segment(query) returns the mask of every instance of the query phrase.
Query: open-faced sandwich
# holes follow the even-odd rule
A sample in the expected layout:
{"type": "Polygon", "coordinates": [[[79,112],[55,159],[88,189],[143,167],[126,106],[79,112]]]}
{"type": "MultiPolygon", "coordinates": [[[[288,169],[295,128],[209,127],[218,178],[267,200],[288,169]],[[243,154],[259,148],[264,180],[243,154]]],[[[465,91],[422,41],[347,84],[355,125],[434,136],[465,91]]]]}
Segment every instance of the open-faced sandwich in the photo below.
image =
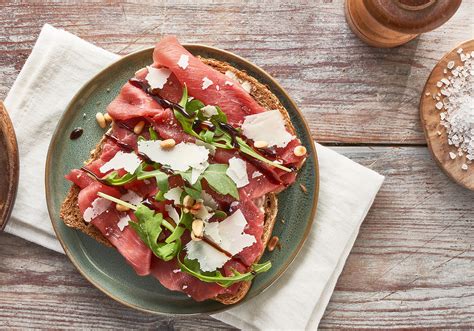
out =
{"type": "Polygon", "coordinates": [[[267,87],[245,73],[217,60],[193,57],[174,37],[166,37],[156,45],[153,55],[153,64],[136,72],[123,87],[118,96],[107,106],[107,115],[97,114],[98,123],[105,128],[107,122],[112,124],[82,168],[73,170],[65,177],[73,183],[61,209],[61,217],[66,225],[80,230],[102,243],[116,248],[140,276],[153,274],[167,289],[183,292],[197,301],[213,299],[229,305],[241,300],[249,290],[251,281],[257,275],[271,268],[271,261],[260,261],[271,235],[277,212],[277,194],[294,182],[298,171],[307,157],[306,149],[297,137],[285,109],[267,87]]]}

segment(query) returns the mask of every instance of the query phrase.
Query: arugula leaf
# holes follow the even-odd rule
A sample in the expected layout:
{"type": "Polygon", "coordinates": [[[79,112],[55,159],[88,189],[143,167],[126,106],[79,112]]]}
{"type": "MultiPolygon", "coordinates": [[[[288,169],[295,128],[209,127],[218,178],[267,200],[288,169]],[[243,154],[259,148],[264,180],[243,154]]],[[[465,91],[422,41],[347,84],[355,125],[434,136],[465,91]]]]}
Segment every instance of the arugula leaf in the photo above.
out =
{"type": "Polygon", "coordinates": [[[235,198],[239,201],[239,194],[235,183],[226,173],[228,166],[224,164],[210,164],[201,176],[206,180],[211,188],[217,192],[224,195],[228,194],[235,198]]]}
{"type": "Polygon", "coordinates": [[[196,113],[199,110],[204,107],[205,107],[204,102],[203,104],[200,100],[194,99],[187,103],[185,108],[187,112],[187,113],[191,115],[196,113]]]}
{"type": "Polygon", "coordinates": [[[176,229],[164,219],[162,213],[157,213],[141,204],[136,208],[135,215],[138,222],[129,221],[129,225],[138,235],[141,239],[152,251],[157,257],[165,261],[168,261],[172,259],[178,254],[181,249],[181,242],[178,237],[173,241],[162,243],[158,243],[158,238],[162,231],[162,225],[174,232],[176,229]]]}
{"type": "Polygon", "coordinates": [[[158,139],[158,135],[156,131],[154,130],[152,126],[150,126],[148,130],[150,135],[150,139],[152,140],[156,140],[158,139]]]}
{"type": "Polygon", "coordinates": [[[140,204],[135,212],[136,217],[138,222],[129,222],[129,226],[130,226],[134,229],[145,244],[154,252],[159,248],[159,244],[157,242],[159,236],[162,231],[161,224],[163,220],[163,215],[160,213],[155,214],[154,211],[145,206],[140,204]]]}
{"type": "Polygon", "coordinates": [[[193,215],[189,213],[184,213],[181,209],[181,213],[180,217],[178,225],[179,224],[183,224],[183,226],[176,226],[175,230],[171,233],[171,234],[165,241],[166,243],[170,243],[176,240],[180,239],[181,235],[182,236],[186,229],[190,230],[193,220],[193,215]]]}
{"type": "Polygon", "coordinates": [[[136,179],[136,175],[134,174],[127,173],[121,177],[118,176],[118,171],[114,171],[110,173],[104,178],[101,179],[104,180],[110,185],[116,186],[120,186],[128,183],[136,179]]]}
{"type": "Polygon", "coordinates": [[[183,272],[185,272],[197,278],[202,281],[210,283],[216,283],[222,287],[226,288],[238,282],[247,281],[252,280],[257,274],[265,272],[269,270],[272,265],[270,260],[261,264],[254,264],[250,267],[250,271],[245,273],[241,273],[236,270],[232,270],[233,275],[228,277],[224,276],[218,271],[214,273],[202,272],[199,268],[199,262],[196,260],[191,260],[185,259],[183,264],[178,254],[177,258],[178,264],[183,272]]]}
{"type": "Polygon", "coordinates": [[[190,196],[194,199],[196,200],[201,198],[201,190],[199,190],[192,188],[184,186],[184,191],[190,196]]]}
{"type": "MultiPolygon", "coordinates": [[[[230,195],[238,200],[239,198],[239,194],[235,183],[226,173],[229,165],[221,164],[210,164],[206,170],[202,173],[196,182],[193,186],[193,189],[197,190],[198,192],[202,191],[202,186],[200,182],[202,178],[206,179],[206,180],[211,188],[218,193],[225,195],[229,194],[230,195]]],[[[190,182],[191,180],[191,170],[179,173],[185,181],[190,182]]],[[[191,195],[190,193],[187,194],[191,195]]]]}
{"type": "Polygon", "coordinates": [[[222,111],[220,107],[216,106],[215,107],[218,113],[217,115],[213,115],[212,118],[219,122],[223,123],[227,123],[227,118],[226,114],[222,111]]]}
{"type": "Polygon", "coordinates": [[[137,172],[137,178],[138,180],[142,180],[154,177],[156,180],[157,185],[160,191],[164,194],[169,190],[168,178],[167,174],[158,169],[150,171],[145,171],[141,168],[139,168],[137,172]]]}

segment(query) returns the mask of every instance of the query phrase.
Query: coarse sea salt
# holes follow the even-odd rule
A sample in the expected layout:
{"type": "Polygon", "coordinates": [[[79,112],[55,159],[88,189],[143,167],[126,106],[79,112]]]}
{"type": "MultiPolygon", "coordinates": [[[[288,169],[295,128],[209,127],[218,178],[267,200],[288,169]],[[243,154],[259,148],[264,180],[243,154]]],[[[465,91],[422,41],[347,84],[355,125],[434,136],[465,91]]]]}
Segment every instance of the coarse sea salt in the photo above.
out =
{"type": "MultiPolygon", "coordinates": [[[[445,96],[442,101],[436,103],[435,108],[441,111],[440,116],[440,123],[446,128],[448,144],[453,146],[460,156],[465,155],[469,161],[474,159],[474,63],[473,58],[464,54],[462,49],[458,49],[459,58],[463,62],[461,66],[454,66],[454,61],[448,62],[447,68],[451,70],[452,76],[442,78],[437,84],[438,87],[443,86],[442,94],[445,96]]],[[[449,152],[450,159],[455,159],[457,155],[453,152],[449,152]]],[[[465,162],[461,167],[464,171],[468,169],[468,166],[465,162]]]]}

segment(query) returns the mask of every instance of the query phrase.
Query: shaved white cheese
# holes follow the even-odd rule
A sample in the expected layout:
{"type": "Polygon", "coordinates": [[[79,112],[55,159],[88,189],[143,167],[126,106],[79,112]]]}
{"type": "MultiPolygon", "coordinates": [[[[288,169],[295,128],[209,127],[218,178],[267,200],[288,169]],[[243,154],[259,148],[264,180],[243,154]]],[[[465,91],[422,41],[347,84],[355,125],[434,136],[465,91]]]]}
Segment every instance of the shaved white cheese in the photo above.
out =
{"type": "Polygon", "coordinates": [[[225,76],[226,76],[237,81],[238,81],[238,77],[236,76],[234,72],[228,70],[228,71],[225,72],[225,76]]]}
{"type": "Polygon", "coordinates": [[[145,78],[149,84],[152,89],[159,88],[157,89],[162,89],[163,87],[166,83],[171,73],[170,69],[164,68],[154,68],[148,65],[147,70],[148,68],[148,73],[146,77],[145,78]]]}
{"type": "Polygon", "coordinates": [[[111,170],[116,170],[123,169],[129,173],[133,174],[141,162],[140,158],[134,153],[126,153],[122,151],[118,151],[111,160],[107,162],[99,169],[101,173],[105,173],[111,170]]]}
{"type": "Polygon", "coordinates": [[[217,203],[211,195],[204,190],[202,190],[201,193],[201,197],[205,205],[210,207],[210,208],[215,210],[218,209],[218,205],[217,203]]]}
{"type": "Polygon", "coordinates": [[[214,216],[214,213],[209,212],[205,205],[203,204],[197,212],[196,211],[195,217],[200,219],[204,221],[208,221],[210,219],[214,216]]]}
{"type": "Polygon", "coordinates": [[[215,155],[216,147],[210,144],[205,142],[198,139],[196,139],[195,142],[196,145],[202,146],[208,149],[210,154],[213,155],[215,155]]]}
{"type": "Polygon", "coordinates": [[[194,185],[197,181],[198,180],[200,175],[206,170],[209,165],[209,164],[206,160],[205,162],[197,166],[192,167],[191,178],[191,185],[194,185]]]}
{"type": "Polygon", "coordinates": [[[181,69],[186,69],[188,67],[189,61],[189,56],[184,54],[182,54],[179,59],[177,63],[179,67],[183,68],[181,69]]]}
{"type": "Polygon", "coordinates": [[[208,78],[209,77],[204,77],[202,80],[202,90],[204,90],[208,88],[209,86],[213,85],[213,81],[208,78]]]}
{"type": "Polygon", "coordinates": [[[202,108],[201,109],[203,116],[208,117],[208,118],[215,115],[218,115],[218,112],[216,107],[211,105],[208,105],[202,108]]]}
{"type": "Polygon", "coordinates": [[[123,195],[122,194],[121,200],[128,202],[133,205],[137,205],[142,202],[143,198],[139,195],[133,191],[129,190],[123,195]]]}
{"type": "Polygon", "coordinates": [[[163,195],[165,199],[173,201],[175,205],[177,205],[181,204],[181,202],[180,198],[183,192],[183,189],[179,187],[176,187],[171,189],[163,195]]]}
{"type": "Polygon", "coordinates": [[[252,178],[256,178],[261,176],[263,175],[262,173],[258,171],[254,171],[252,175],[252,178]]]}
{"type": "Polygon", "coordinates": [[[118,228],[119,226],[120,231],[123,231],[126,226],[128,226],[128,223],[131,219],[128,214],[123,215],[125,216],[120,217],[119,222],[117,224],[118,228]]]}
{"type": "MultiPolygon", "coordinates": [[[[224,220],[221,222],[206,223],[204,230],[204,235],[210,238],[223,249],[234,255],[240,253],[243,249],[252,245],[257,241],[254,236],[244,233],[245,226],[247,225],[247,221],[241,211],[238,210],[224,220]]],[[[197,259],[200,265],[201,271],[213,271],[223,266],[231,258],[217,250],[203,241],[191,241],[186,245],[187,255],[187,259],[197,259]]]]}
{"type": "Polygon", "coordinates": [[[267,141],[269,146],[285,147],[294,137],[286,130],[284,120],[281,114],[278,110],[272,110],[252,115],[246,116],[242,125],[243,134],[248,138],[252,139],[255,141],[267,141]]]}
{"type": "Polygon", "coordinates": [[[206,222],[205,224],[204,231],[206,236],[214,242],[217,243],[223,242],[219,232],[219,222],[206,222]]]}
{"type": "Polygon", "coordinates": [[[167,212],[170,218],[177,224],[179,223],[180,219],[179,215],[176,210],[172,205],[165,205],[165,209],[167,212]]]}
{"type": "Polygon", "coordinates": [[[143,140],[138,142],[138,150],[148,156],[152,160],[161,164],[168,166],[173,170],[178,171],[185,171],[191,168],[197,168],[203,165],[208,160],[209,152],[205,147],[197,145],[193,143],[188,143],[182,142],[178,144],[171,149],[163,149],[160,144],[161,140],[147,141],[143,140]]]}
{"type": "Polygon", "coordinates": [[[95,218],[103,213],[111,206],[111,202],[108,200],[101,197],[97,198],[92,202],[91,207],[89,207],[84,211],[83,218],[86,223],[90,222],[95,218]]]}
{"type": "Polygon", "coordinates": [[[246,162],[241,159],[234,157],[228,160],[229,166],[226,172],[226,173],[235,183],[238,188],[246,186],[249,182],[247,171],[246,162]]]}
{"type": "Polygon", "coordinates": [[[200,265],[200,269],[203,271],[214,271],[218,268],[222,267],[230,258],[203,241],[190,241],[186,246],[187,254],[187,258],[192,260],[197,259],[200,265]]]}
{"type": "Polygon", "coordinates": [[[242,88],[248,93],[252,92],[251,91],[252,86],[251,86],[250,82],[246,81],[244,81],[241,85],[242,88]]]}

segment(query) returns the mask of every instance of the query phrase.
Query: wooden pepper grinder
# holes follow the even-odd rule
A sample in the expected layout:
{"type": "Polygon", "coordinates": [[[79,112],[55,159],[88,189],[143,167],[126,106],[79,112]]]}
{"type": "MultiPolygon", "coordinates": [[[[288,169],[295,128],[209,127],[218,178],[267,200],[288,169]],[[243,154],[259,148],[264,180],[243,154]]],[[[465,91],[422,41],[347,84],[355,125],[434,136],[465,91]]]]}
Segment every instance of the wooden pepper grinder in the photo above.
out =
{"type": "Polygon", "coordinates": [[[345,0],[345,11],[346,19],[351,29],[358,37],[371,46],[380,47],[395,47],[403,44],[413,39],[422,33],[430,31],[444,24],[448,19],[452,17],[460,5],[461,0],[345,0]]]}

